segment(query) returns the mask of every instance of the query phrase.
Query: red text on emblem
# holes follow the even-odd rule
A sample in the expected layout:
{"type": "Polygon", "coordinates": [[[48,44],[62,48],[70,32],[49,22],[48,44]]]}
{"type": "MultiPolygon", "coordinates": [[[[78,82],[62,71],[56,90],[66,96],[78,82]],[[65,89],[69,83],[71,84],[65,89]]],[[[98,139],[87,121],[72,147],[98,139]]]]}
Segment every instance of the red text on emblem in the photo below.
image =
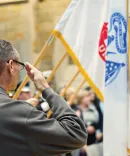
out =
{"type": "Polygon", "coordinates": [[[106,61],[106,57],[105,59],[106,54],[106,50],[107,46],[105,42],[106,38],[107,40],[108,34],[108,26],[107,28],[108,24],[109,23],[105,22],[102,28],[99,41],[99,53],[100,57],[104,60],[102,61],[106,61]]]}

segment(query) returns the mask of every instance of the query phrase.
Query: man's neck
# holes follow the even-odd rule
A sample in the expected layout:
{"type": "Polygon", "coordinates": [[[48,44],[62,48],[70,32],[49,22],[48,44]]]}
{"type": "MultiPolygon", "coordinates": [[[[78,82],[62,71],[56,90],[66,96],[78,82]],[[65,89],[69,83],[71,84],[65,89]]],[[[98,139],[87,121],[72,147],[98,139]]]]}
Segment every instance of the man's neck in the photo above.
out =
{"type": "Polygon", "coordinates": [[[2,73],[0,73],[0,85],[7,93],[9,91],[10,77],[8,75],[7,71],[6,71],[2,73]]]}
{"type": "Polygon", "coordinates": [[[0,77],[0,87],[3,88],[7,93],[8,91],[8,86],[6,85],[8,85],[7,81],[8,82],[6,79],[6,77],[0,77]]]}

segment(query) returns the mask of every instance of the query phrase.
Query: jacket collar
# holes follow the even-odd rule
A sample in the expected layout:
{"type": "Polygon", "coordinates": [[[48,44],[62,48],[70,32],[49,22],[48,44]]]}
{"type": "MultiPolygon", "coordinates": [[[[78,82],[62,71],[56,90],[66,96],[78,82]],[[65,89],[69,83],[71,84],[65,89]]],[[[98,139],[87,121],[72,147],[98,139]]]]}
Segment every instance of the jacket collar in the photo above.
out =
{"type": "Polygon", "coordinates": [[[0,86],[0,94],[2,94],[7,95],[6,91],[0,86]]]}

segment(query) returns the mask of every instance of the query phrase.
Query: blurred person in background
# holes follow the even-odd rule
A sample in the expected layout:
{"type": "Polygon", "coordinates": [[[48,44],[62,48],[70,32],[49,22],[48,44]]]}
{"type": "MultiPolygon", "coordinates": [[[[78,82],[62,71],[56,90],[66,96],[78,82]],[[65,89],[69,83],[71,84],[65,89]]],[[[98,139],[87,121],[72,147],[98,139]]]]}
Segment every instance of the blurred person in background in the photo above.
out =
{"type": "MultiPolygon", "coordinates": [[[[23,100],[29,103],[33,106],[36,107],[38,105],[39,101],[38,99],[34,98],[33,97],[34,94],[33,93],[31,89],[30,84],[28,81],[25,86],[21,89],[21,92],[18,98],[18,100],[23,100]]],[[[17,86],[16,90],[15,90],[16,92],[19,87],[21,83],[21,81],[17,86]]]]}
{"type": "MultiPolygon", "coordinates": [[[[30,87],[30,85],[28,81],[25,86],[21,89],[20,96],[19,94],[18,100],[27,100],[33,97],[33,93],[30,87]]],[[[21,81],[17,86],[16,92],[17,90],[21,84],[21,81]]]]}
{"type": "MultiPolygon", "coordinates": [[[[78,105],[77,104],[75,99],[74,103],[70,104],[69,102],[71,100],[72,96],[74,96],[76,91],[75,88],[71,87],[69,87],[66,92],[64,96],[65,100],[67,101],[68,105],[70,105],[70,107],[74,110],[78,117],[80,117],[83,121],[83,116],[82,111],[78,105]]],[[[74,152],[63,155],[64,156],[80,156],[81,154],[81,149],[79,149],[75,151],[74,152]]],[[[59,92],[60,96],[62,92],[64,92],[65,87],[61,87],[63,88],[60,88],[59,92]]],[[[86,152],[84,149],[85,152],[83,153],[87,153],[86,152]]]]}
{"type": "Polygon", "coordinates": [[[69,101],[73,95],[74,95],[76,91],[75,88],[71,87],[69,87],[65,94],[65,97],[66,101],[69,101]]]}
{"type": "Polygon", "coordinates": [[[87,145],[91,145],[95,143],[96,143],[96,135],[97,127],[99,119],[99,115],[94,105],[91,101],[91,97],[89,92],[84,90],[82,90],[78,93],[77,100],[78,104],[80,107],[82,111],[83,115],[84,123],[85,123],[88,134],[88,136],[87,145]]]}
{"type": "Polygon", "coordinates": [[[69,88],[68,89],[66,92],[65,96],[66,100],[71,107],[79,117],[83,120],[83,116],[82,111],[78,105],[77,106],[76,98],[75,101],[71,104],[69,104],[70,99],[71,101],[72,96],[74,96],[76,91],[75,90],[75,89],[71,87],[69,88]]]}
{"type": "Polygon", "coordinates": [[[103,140],[103,104],[98,98],[94,92],[91,87],[87,87],[84,89],[88,91],[90,95],[91,101],[93,103],[97,110],[99,115],[99,121],[97,127],[98,131],[97,129],[96,135],[96,138],[97,142],[102,142],[103,140]]]}

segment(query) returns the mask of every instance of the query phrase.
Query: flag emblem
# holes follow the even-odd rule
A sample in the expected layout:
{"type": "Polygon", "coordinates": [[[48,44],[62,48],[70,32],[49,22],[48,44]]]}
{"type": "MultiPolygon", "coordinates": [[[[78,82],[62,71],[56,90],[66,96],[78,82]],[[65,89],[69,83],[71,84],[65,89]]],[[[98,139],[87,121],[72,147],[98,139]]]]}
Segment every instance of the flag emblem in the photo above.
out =
{"type": "Polygon", "coordinates": [[[117,51],[120,53],[126,53],[127,51],[127,22],[123,16],[119,13],[115,12],[117,13],[115,13],[111,16],[110,23],[110,28],[109,33],[111,33],[114,29],[115,31],[115,36],[112,35],[112,37],[110,34],[109,38],[111,38],[115,39],[115,43],[117,51]]]}
{"type": "Polygon", "coordinates": [[[118,75],[122,67],[126,66],[125,65],[124,63],[119,63],[108,61],[106,61],[106,75],[105,79],[106,85],[110,84],[118,75]]]}
{"type": "Polygon", "coordinates": [[[113,82],[116,79],[122,68],[123,66],[124,68],[125,64],[124,62],[120,62],[120,59],[117,58],[122,56],[120,55],[124,55],[127,51],[127,23],[125,19],[121,14],[116,12],[117,13],[112,14],[111,18],[110,19],[110,30],[108,32],[107,50],[107,54],[106,55],[107,59],[106,64],[106,75],[105,80],[106,86],[113,82]]]}

